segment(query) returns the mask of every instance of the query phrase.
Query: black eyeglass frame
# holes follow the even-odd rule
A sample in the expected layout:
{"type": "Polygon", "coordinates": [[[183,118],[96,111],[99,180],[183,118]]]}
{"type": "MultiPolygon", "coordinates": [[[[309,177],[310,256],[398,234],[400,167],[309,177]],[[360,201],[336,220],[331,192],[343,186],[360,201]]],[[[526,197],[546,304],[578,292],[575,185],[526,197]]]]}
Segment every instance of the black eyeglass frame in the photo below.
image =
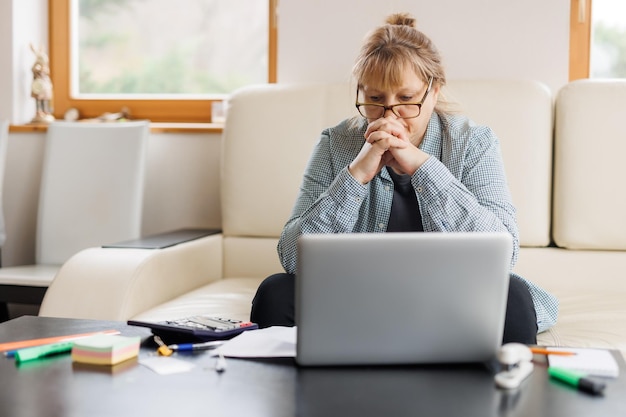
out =
{"type": "Polygon", "coordinates": [[[419,102],[409,103],[399,103],[388,106],[383,104],[373,103],[362,103],[358,101],[359,86],[357,86],[356,96],[356,100],[355,105],[359,114],[365,118],[369,118],[361,112],[361,106],[365,105],[378,107],[382,109],[382,113],[379,118],[384,116],[387,110],[391,110],[393,114],[399,118],[406,119],[417,118],[421,113],[421,109],[423,104],[432,88],[434,77],[430,76],[429,81],[428,87],[422,98],[419,102]],[[396,112],[395,108],[399,106],[405,106],[407,105],[415,105],[418,107],[418,111],[417,115],[413,116],[402,116],[397,113],[396,112]]]}

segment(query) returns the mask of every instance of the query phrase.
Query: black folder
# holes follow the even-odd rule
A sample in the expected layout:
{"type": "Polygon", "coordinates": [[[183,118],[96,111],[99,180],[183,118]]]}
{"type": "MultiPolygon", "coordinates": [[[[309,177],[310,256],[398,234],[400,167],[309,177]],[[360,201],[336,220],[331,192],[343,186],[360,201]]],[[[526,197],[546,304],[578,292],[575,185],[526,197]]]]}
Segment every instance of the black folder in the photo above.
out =
{"type": "Polygon", "coordinates": [[[101,246],[104,248],[128,248],[151,249],[161,249],[207,236],[220,233],[222,229],[179,229],[177,230],[171,231],[147,236],[136,239],[129,240],[101,246]]]}

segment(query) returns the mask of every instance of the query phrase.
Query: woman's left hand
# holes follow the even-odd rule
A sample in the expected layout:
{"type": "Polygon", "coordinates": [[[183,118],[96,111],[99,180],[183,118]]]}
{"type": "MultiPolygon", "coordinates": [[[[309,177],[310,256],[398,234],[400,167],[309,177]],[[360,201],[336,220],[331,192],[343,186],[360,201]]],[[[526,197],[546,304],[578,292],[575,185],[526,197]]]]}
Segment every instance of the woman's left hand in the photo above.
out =
{"type": "Polygon", "coordinates": [[[429,155],[418,148],[413,142],[409,133],[400,120],[391,116],[383,118],[377,119],[369,124],[365,134],[366,141],[372,144],[380,142],[387,150],[382,158],[386,165],[392,167],[396,172],[411,175],[428,159],[429,155]]]}

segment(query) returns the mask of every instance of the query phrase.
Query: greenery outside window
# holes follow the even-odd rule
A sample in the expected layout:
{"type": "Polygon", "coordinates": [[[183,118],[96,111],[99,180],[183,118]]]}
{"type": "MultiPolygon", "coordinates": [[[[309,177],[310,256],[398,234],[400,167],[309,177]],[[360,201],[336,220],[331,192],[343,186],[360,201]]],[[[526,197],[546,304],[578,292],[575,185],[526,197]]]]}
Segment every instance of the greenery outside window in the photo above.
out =
{"type": "Polygon", "coordinates": [[[592,24],[590,54],[590,78],[626,78],[626,2],[622,0],[594,0],[592,4],[591,20],[592,24]]]}
{"type": "Polygon", "coordinates": [[[276,81],[276,0],[187,0],[181,3],[168,0],[49,0],[51,77],[54,87],[54,116],[60,119],[69,108],[76,108],[82,118],[90,118],[127,108],[132,118],[164,122],[206,123],[211,121],[211,102],[222,100],[232,91],[244,85],[276,81]]]}

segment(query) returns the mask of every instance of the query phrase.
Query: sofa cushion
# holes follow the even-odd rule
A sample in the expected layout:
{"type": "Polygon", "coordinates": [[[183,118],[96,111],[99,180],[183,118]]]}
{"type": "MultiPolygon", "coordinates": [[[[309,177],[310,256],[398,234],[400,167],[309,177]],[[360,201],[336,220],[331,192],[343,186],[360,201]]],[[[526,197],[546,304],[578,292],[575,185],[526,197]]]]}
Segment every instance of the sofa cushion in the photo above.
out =
{"type": "Polygon", "coordinates": [[[626,174],[624,159],[626,152],[626,126],[624,119],[626,104],[626,80],[580,80],[568,84],[560,90],[556,100],[555,151],[553,233],[556,244],[564,248],[581,249],[626,250],[626,195],[623,191],[626,174]]]}
{"type": "Polygon", "coordinates": [[[283,268],[279,260],[277,249],[278,238],[257,238],[232,236],[223,238],[224,257],[223,261],[224,267],[223,275],[225,278],[238,277],[242,277],[259,278],[268,276],[279,272],[283,272],[283,268]]]}
{"type": "Polygon", "coordinates": [[[255,278],[230,278],[220,280],[196,289],[171,300],[156,307],[145,311],[131,318],[138,320],[160,321],[181,318],[194,315],[206,315],[246,321],[250,318],[251,303],[261,279],[255,278]]]}
{"type": "Polygon", "coordinates": [[[557,248],[522,248],[515,271],[554,294],[559,300],[559,316],[556,326],[539,335],[538,342],[544,345],[555,346],[617,348],[626,353],[626,288],[624,281],[625,252],[616,251],[568,250],[557,248]]]}

